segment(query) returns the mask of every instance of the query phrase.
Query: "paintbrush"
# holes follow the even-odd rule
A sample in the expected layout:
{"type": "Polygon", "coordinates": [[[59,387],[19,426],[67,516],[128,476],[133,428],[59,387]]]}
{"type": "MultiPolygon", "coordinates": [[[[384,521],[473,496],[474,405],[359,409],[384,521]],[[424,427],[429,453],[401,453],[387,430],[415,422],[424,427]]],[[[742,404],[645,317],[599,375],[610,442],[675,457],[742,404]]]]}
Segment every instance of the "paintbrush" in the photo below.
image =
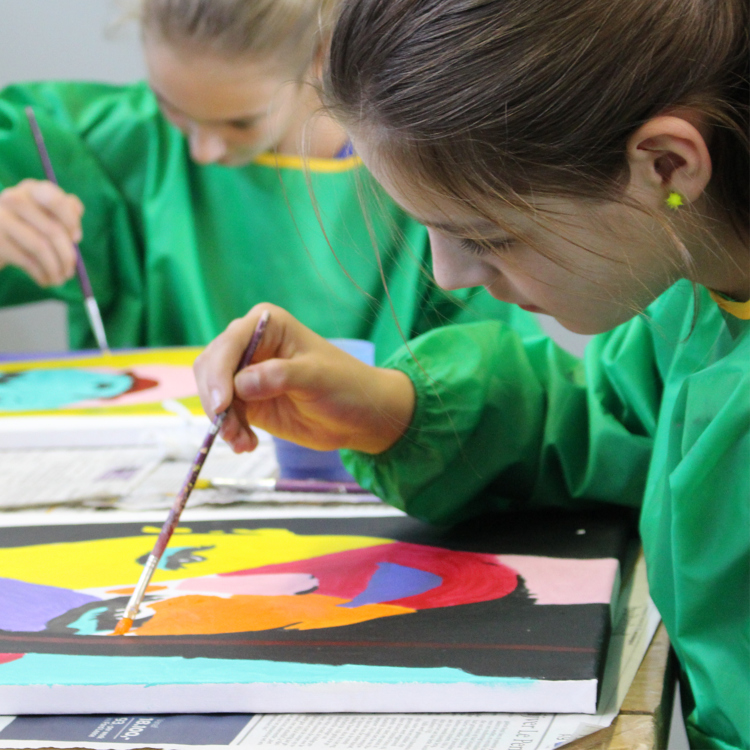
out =
{"type": "Polygon", "coordinates": [[[196,489],[227,489],[239,492],[278,492],[301,493],[343,494],[370,494],[354,481],[330,481],[314,479],[298,479],[270,478],[252,479],[218,478],[199,479],[196,484],[196,489]]]}
{"type": "MultiPolygon", "coordinates": [[[[85,306],[88,318],[99,348],[103,354],[109,354],[110,352],[100,311],[95,298],[79,246],[73,243],[76,255],[76,271],[84,297],[85,306]]],[[[32,107],[28,106],[25,111],[43,167],[47,180],[59,186],[44,140],[32,107]]]]}
{"type": "MultiPolygon", "coordinates": [[[[147,588],[176,526],[213,443],[228,413],[229,408],[214,417],[208,432],[195,458],[158,537],[153,549],[147,560],[142,573],[125,609],[124,613],[112,635],[125,635],[131,627],[139,609],[147,588]]],[[[270,314],[265,310],[259,321],[237,370],[241,370],[249,365],[266,328],[270,314]]]]}

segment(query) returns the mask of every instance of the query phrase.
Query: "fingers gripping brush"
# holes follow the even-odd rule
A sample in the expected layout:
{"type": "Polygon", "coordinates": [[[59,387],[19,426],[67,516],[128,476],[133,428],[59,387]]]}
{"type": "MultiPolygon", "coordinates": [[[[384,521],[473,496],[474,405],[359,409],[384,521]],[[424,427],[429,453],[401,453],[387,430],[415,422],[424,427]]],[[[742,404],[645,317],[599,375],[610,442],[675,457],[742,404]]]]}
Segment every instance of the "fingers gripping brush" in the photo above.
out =
{"type": "MultiPolygon", "coordinates": [[[[228,413],[228,409],[215,416],[176,499],[163,526],[152,551],[147,560],[141,575],[123,614],[112,635],[124,635],[128,633],[138,612],[148,586],[173,533],[193,488],[197,481],[210,449],[228,413]]],[[[261,317],[240,363],[238,371],[243,369],[249,365],[266,328],[270,314],[266,310],[261,317]]]]}
{"type": "MultiPolygon", "coordinates": [[[[78,244],[73,244],[76,256],[76,271],[83,294],[85,307],[88,318],[99,348],[103,354],[108,355],[110,351],[99,307],[93,292],[86,267],[78,244]]],[[[42,133],[37,121],[34,111],[31,107],[26,107],[25,111],[47,180],[59,186],[42,133]]]]}

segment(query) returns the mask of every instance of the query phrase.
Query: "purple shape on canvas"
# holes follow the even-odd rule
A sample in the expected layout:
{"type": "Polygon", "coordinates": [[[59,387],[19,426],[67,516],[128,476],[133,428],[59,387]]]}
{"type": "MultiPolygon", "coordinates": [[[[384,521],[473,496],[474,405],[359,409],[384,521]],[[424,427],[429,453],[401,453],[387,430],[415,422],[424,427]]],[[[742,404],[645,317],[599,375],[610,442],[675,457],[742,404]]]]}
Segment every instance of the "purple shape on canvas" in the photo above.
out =
{"type": "Polygon", "coordinates": [[[371,578],[366,589],[348,603],[340,606],[347,607],[355,607],[367,604],[383,603],[417,595],[442,585],[442,578],[433,573],[389,562],[379,562],[376,571],[371,578]]]}
{"type": "Polygon", "coordinates": [[[27,632],[43,631],[50,620],[88,602],[99,601],[96,597],[67,589],[31,583],[0,577],[0,630],[27,632]]]}

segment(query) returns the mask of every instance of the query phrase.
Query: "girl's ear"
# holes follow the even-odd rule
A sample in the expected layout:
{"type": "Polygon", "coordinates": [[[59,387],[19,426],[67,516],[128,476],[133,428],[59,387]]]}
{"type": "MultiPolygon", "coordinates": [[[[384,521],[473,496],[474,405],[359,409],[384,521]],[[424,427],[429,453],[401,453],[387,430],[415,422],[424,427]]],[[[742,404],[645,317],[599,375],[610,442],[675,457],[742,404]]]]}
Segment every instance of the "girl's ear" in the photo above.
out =
{"type": "Polygon", "coordinates": [[[320,80],[322,77],[325,65],[327,52],[330,40],[326,39],[321,41],[316,49],[311,66],[309,70],[311,75],[314,80],[320,80]]]}
{"type": "Polygon", "coordinates": [[[705,138],[699,129],[701,125],[699,121],[694,124],[688,119],[694,111],[684,113],[659,116],[644,123],[629,139],[627,145],[627,158],[630,170],[629,189],[634,196],[654,207],[662,205],[670,192],[676,191],[688,202],[694,202],[702,195],[711,178],[712,164],[705,138]]]}

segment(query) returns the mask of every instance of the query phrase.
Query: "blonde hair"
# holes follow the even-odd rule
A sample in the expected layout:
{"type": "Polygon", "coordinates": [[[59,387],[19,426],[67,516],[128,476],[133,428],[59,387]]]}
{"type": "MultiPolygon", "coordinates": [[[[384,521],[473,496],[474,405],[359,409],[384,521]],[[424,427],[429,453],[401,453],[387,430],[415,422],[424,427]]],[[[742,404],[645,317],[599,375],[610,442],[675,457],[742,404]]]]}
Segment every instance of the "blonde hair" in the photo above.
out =
{"type": "Polygon", "coordinates": [[[328,35],[332,19],[338,0],[139,0],[139,19],[145,35],[154,35],[168,44],[210,53],[230,60],[245,57],[269,59],[304,73],[311,65],[328,35]]]}

